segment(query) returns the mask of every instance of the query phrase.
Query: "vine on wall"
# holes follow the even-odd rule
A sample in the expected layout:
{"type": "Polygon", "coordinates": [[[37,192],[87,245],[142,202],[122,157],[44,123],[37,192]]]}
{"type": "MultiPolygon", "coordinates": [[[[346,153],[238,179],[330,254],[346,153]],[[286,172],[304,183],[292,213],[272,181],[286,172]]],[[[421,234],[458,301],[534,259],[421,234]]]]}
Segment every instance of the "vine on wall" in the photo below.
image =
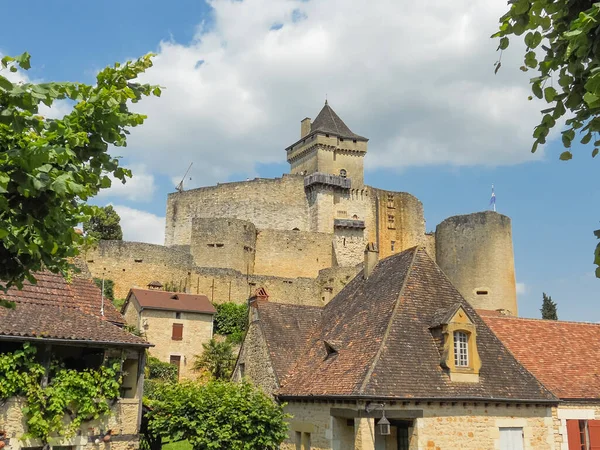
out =
{"type": "Polygon", "coordinates": [[[23,409],[26,419],[27,431],[23,438],[39,438],[46,444],[51,436],[73,436],[83,422],[109,415],[111,404],[118,398],[122,377],[120,360],[113,360],[96,369],[87,369],[80,371],[69,369],[56,360],[51,361],[47,368],[36,360],[37,348],[26,342],[21,350],[0,354],[0,400],[4,401],[12,397],[18,396],[26,398],[26,405],[23,409]],[[65,416],[70,417],[68,421],[64,420],[65,416]]]}

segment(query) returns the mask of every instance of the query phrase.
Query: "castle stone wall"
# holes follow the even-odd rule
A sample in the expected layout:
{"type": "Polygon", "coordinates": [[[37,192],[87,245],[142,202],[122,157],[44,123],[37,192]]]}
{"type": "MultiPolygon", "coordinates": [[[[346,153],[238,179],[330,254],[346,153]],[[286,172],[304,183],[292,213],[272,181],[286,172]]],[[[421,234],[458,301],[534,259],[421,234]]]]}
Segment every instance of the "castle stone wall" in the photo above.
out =
{"type": "Polygon", "coordinates": [[[372,188],[372,195],[375,199],[374,206],[378,230],[379,252],[380,260],[415,246],[425,244],[425,225],[423,205],[416,197],[408,193],[387,191],[372,188]]]}
{"type": "Polygon", "coordinates": [[[298,231],[288,231],[263,229],[258,231],[256,246],[255,274],[285,277],[316,277],[319,270],[332,266],[332,234],[326,233],[317,233],[298,231]]]}
{"type": "Polygon", "coordinates": [[[436,260],[436,252],[435,233],[426,233],[424,237],[424,242],[425,250],[434,261],[436,260]]]}
{"type": "Polygon", "coordinates": [[[505,309],[517,316],[516,286],[512,240],[511,221],[509,217],[490,211],[451,217],[438,224],[436,231],[436,257],[437,263],[466,300],[476,309],[505,309]]]}
{"type": "Polygon", "coordinates": [[[181,245],[189,245],[191,240],[193,218],[232,218],[250,221],[258,228],[288,230],[295,229],[308,230],[308,215],[303,176],[285,174],[282,178],[268,179],[255,179],[250,181],[226,183],[187,191],[169,194],[167,201],[165,236],[165,246],[181,245]]]}
{"type": "Polygon", "coordinates": [[[360,229],[347,228],[343,228],[335,231],[333,244],[335,259],[339,266],[354,266],[364,258],[364,250],[368,242],[365,236],[364,230],[360,229]]]}
{"type": "Polygon", "coordinates": [[[196,265],[206,267],[230,268],[245,273],[254,274],[256,239],[257,230],[251,222],[236,219],[222,218],[194,218],[192,222],[192,234],[190,250],[196,265]]]}
{"type": "Polygon", "coordinates": [[[121,241],[100,241],[96,247],[87,251],[84,256],[89,270],[93,277],[111,279],[114,283],[114,298],[125,298],[130,288],[135,287],[145,288],[151,281],[170,282],[177,282],[185,286],[187,282],[189,272],[193,266],[193,259],[190,254],[182,251],[158,245],[144,243],[121,241]]]}

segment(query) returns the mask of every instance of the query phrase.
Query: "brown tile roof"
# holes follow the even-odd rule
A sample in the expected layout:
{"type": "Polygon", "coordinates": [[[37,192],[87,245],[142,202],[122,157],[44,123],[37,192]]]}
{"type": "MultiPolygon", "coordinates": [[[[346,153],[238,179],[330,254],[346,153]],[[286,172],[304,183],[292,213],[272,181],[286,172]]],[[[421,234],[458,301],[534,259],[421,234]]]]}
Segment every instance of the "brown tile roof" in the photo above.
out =
{"type": "Polygon", "coordinates": [[[183,311],[210,314],[215,314],[216,310],[209,300],[205,295],[200,295],[180,293],[155,290],[149,290],[132,288],[127,298],[127,302],[123,307],[123,311],[132,294],[143,309],[156,309],[174,311],[183,311]]]}
{"type": "Polygon", "coordinates": [[[414,248],[380,261],[366,281],[360,272],[323,310],[320,323],[314,328],[306,346],[282,383],[278,394],[282,397],[334,396],[399,398],[494,399],[545,401],[556,401],[555,397],[530,373],[518,362],[489,329],[471,306],[466,302],[424,250],[414,248]],[[440,352],[430,330],[430,324],[440,310],[455,308],[457,304],[461,305],[474,322],[477,332],[478,349],[482,364],[479,383],[452,383],[440,365],[440,352]],[[332,343],[337,352],[328,356],[324,342],[332,343]]]}
{"type": "Polygon", "coordinates": [[[21,290],[12,287],[6,294],[1,294],[2,298],[22,304],[51,305],[76,308],[87,314],[90,314],[117,324],[125,324],[124,319],[108,298],[104,302],[104,316],[101,315],[102,303],[101,291],[90,278],[74,275],[69,283],[62,275],[49,272],[35,274],[38,283],[34,284],[26,282],[21,290]]]}
{"type": "Polygon", "coordinates": [[[264,301],[258,301],[256,305],[258,315],[265,338],[276,377],[279,381],[286,375],[294,361],[299,358],[310,334],[319,320],[322,311],[322,307],[315,307],[300,305],[283,304],[264,301]]]}
{"type": "Polygon", "coordinates": [[[491,329],[521,363],[558,397],[564,399],[600,399],[600,368],[598,364],[600,357],[600,324],[505,317],[484,316],[484,320],[491,329]]]}
{"type": "Polygon", "coordinates": [[[318,133],[316,132],[326,133],[345,138],[354,139],[362,141],[367,141],[368,139],[353,133],[343,121],[328,104],[327,100],[324,106],[311,125],[311,134],[318,133]]]}
{"type": "Polygon", "coordinates": [[[150,345],[142,339],[124,330],[115,324],[124,324],[123,318],[108,299],[104,304],[104,316],[101,315],[101,298],[100,291],[91,280],[84,277],[74,276],[71,282],[67,282],[61,275],[44,272],[36,274],[37,284],[26,283],[20,291],[15,288],[10,289],[6,294],[0,294],[4,298],[16,303],[15,309],[0,308],[0,337],[19,340],[23,339],[40,338],[121,345],[150,345]]]}

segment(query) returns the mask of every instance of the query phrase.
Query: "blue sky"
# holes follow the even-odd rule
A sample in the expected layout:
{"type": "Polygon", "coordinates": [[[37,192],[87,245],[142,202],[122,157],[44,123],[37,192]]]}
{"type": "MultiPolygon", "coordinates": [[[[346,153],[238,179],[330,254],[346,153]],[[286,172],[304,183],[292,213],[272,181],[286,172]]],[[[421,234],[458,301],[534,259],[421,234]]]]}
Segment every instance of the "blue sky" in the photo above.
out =
{"type": "Polygon", "coordinates": [[[150,116],[145,126],[133,132],[128,149],[121,150],[124,163],[134,169],[135,179],[100,196],[97,203],[119,205],[128,239],[160,242],[166,197],[190,163],[194,161],[189,187],[258,176],[275,177],[287,171],[284,148],[298,137],[300,119],[317,115],[325,96],[354,132],[370,137],[366,183],[386,189],[411,192],[424,203],[428,231],[447,216],[488,209],[491,185],[495,184],[498,211],[512,217],[520,315],[538,318],[543,290],[558,303],[560,319],[600,322],[600,280],[593,276],[594,229],[600,228],[598,160],[590,158],[591,148],[575,147],[573,161],[559,162],[560,142],[552,142],[537,155],[530,155],[531,131],[544,105],[526,101],[529,75],[518,72],[521,46],[511,47],[503,57],[503,69],[494,77],[495,43],[488,39],[507,4],[502,0],[479,2],[459,0],[450,7],[440,0],[431,0],[436,6],[406,1],[328,0],[296,0],[190,1],[164,2],[131,0],[126,2],[23,1],[3,4],[3,16],[15,20],[5,20],[0,30],[0,52],[4,54],[31,53],[33,67],[27,75],[32,79],[92,82],[96,71],[109,64],[151,52],[159,54],[146,80],[166,87],[163,97],[139,105],[150,116]]]}

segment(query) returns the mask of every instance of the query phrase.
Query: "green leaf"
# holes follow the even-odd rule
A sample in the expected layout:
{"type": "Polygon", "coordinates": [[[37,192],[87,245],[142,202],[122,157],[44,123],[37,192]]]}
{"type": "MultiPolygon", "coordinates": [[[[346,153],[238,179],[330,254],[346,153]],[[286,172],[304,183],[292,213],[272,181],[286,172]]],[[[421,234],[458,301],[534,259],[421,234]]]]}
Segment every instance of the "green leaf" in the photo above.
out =
{"type": "Polygon", "coordinates": [[[592,156],[594,159],[597,155],[599,151],[599,149],[598,148],[594,148],[594,150],[592,152],[592,156]]]}
{"type": "Polygon", "coordinates": [[[552,87],[548,87],[544,89],[544,93],[546,101],[549,103],[553,102],[557,94],[556,90],[552,87]]]}
{"type": "Polygon", "coordinates": [[[2,88],[8,91],[8,90],[12,90],[13,86],[13,84],[6,78],[1,75],[0,76],[0,88],[2,88]]]}
{"type": "Polygon", "coordinates": [[[498,47],[498,50],[504,50],[508,48],[509,44],[509,39],[506,37],[502,37],[500,40],[498,47]]]}
{"type": "Polygon", "coordinates": [[[543,97],[543,95],[540,83],[538,82],[532,84],[532,91],[535,96],[540,99],[544,98],[543,97]]]}
{"type": "Polygon", "coordinates": [[[587,133],[581,140],[580,142],[585,145],[589,143],[591,141],[592,135],[591,133],[587,133]]]}
{"type": "Polygon", "coordinates": [[[560,160],[565,161],[572,159],[572,153],[569,151],[563,151],[559,157],[560,160]]]}

